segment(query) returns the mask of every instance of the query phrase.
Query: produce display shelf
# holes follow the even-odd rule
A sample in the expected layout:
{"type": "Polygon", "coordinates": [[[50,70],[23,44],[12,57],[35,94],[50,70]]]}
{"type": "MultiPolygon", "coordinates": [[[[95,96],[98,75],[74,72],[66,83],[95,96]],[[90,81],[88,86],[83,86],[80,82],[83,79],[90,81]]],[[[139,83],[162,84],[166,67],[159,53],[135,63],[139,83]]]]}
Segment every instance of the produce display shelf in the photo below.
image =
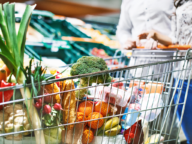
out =
{"type": "Polygon", "coordinates": [[[60,59],[67,64],[73,63],[77,61],[77,60],[83,56],[91,56],[91,53],[84,48],[78,45],[77,43],[73,42],[69,42],[71,47],[71,49],[59,48],[55,48],[57,49],[51,47],[49,48],[45,46],[45,43],[41,43],[37,42],[36,43],[28,42],[25,44],[28,46],[40,56],[47,57],[56,57],[60,59]]]}

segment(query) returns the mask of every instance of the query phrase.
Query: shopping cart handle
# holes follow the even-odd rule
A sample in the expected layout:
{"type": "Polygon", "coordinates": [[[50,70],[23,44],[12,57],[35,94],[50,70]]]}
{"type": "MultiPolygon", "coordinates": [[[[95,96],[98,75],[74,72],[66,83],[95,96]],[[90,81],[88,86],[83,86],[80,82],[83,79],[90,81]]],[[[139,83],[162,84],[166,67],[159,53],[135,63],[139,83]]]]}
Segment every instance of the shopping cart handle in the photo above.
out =
{"type": "MultiPolygon", "coordinates": [[[[158,49],[174,49],[183,50],[187,50],[191,48],[191,45],[170,45],[168,46],[158,45],[158,49]]],[[[144,49],[144,47],[136,47],[139,49],[144,49]]]]}

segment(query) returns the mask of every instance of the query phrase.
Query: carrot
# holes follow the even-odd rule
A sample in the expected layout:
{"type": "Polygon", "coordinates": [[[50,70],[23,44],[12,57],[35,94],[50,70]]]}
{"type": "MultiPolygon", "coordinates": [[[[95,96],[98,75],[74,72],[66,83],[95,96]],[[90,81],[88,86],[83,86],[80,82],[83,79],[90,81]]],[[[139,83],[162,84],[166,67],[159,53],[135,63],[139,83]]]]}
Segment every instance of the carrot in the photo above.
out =
{"type": "Polygon", "coordinates": [[[4,69],[6,72],[8,77],[10,75],[10,71],[6,65],[4,65],[2,69],[4,69]]]}
{"type": "Polygon", "coordinates": [[[6,81],[7,75],[6,71],[3,69],[1,69],[0,72],[0,83],[2,80],[6,81]]]}

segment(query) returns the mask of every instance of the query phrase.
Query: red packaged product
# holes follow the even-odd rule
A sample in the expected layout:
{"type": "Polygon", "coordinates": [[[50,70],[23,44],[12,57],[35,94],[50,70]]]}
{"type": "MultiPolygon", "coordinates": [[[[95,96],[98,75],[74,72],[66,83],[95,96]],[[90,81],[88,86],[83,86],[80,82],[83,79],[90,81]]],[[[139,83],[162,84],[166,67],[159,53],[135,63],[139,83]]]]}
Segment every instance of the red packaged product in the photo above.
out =
{"type": "Polygon", "coordinates": [[[129,129],[125,130],[124,135],[124,137],[127,143],[130,144],[142,144],[144,140],[144,134],[142,128],[141,120],[138,121],[132,125],[129,129]]]}

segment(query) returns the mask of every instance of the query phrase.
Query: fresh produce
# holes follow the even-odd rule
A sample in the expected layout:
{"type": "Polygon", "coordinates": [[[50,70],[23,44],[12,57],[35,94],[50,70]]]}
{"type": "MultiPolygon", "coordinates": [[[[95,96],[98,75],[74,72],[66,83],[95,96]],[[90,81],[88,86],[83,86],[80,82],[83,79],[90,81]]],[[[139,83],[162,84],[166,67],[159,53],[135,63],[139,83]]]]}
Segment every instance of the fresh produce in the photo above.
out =
{"type": "MultiPolygon", "coordinates": [[[[58,75],[55,76],[55,79],[60,79],[61,77],[60,78],[59,73],[58,71],[56,72],[58,75]]],[[[60,82],[56,82],[57,86],[60,87],[60,82]]]]}
{"type": "MultiPolygon", "coordinates": [[[[88,126],[94,129],[97,129],[101,127],[104,123],[104,119],[100,119],[98,120],[96,120],[88,122],[88,126]]],[[[102,114],[101,114],[97,112],[92,112],[94,113],[90,113],[88,116],[88,120],[98,119],[98,118],[103,118],[102,114]]]]}
{"type": "MultiPolygon", "coordinates": [[[[12,97],[13,95],[13,90],[7,90],[3,92],[1,90],[0,93],[0,103],[9,101],[12,97]]],[[[15,86],[15,83],[6,83],[3,79],[0,84],[0,88],[11,87],[11,86],[15,86]]],[[[3,109],[3,105],[1,105],[0,108],[1,111],[3,109]]]]}
{"type": "MultiPolygon", "coordinates": [[[[64,111],[63,112],[63,118],[64,124],[70,123],[74,123],[76,118],[76,102],[75,91],[70,91],[72,92],[65,92],[63,97],[61,98],[63,99],[62,106],[64,111]]],[[[70,90],[75,89],[74,82],[71,80],[67,80],[66,83],[65,87],[65,91],[66,91],[70,90]]],[[[73,125],[69,125],[67,129],[70,130],[75,126],[73,125]]]]}
{"type": "MultiPolygon", "coordinates": [[[[0,37],[0,57],[13,75],[15,76],[18,83],[19,84],[24,84],[27,77],[28,76],[33,80],[34,76],[30,74],[26,76],[24,69],[24,56],[26,37],[27,28],[29,24],[31,15],[34,8],[35,8],[35,4],[34,6],[27,5],[21,20],[19,29],[17,34],[16,35],[15,22],[15,5],[14,3],[10,4],[9,3],[5,3],[4,5],[3,3],[4,12],[2,9],[2,4],[0,4],[0,27],[3,37],[0,37]]],[[[39,116],[35,107],[34,106],[34,102],[31,102],[30,98],[31,100],[32,95],[29,89],[30,88],[21,88],[20,90],[26,105],[27,110],[29,113],[30,118],[33,123],[32,124],[32,128],[35,129],[39,129],[41,128],[41,124],[39,116]]],[[[45,142],[44,135],[42,130],[37,130],[39,131],[33,131],[35,132],[36,144],[45,144],[45,142]]],[[[33,86],[33,90],[35,90],[34,88],[33,86]]],[[[37,78],[40,79],[40,77],[37,78]]]]}
{"type": "Polygon", "coordinates": [[[36,101],[35,106],[37,109],[41,109],[42,108],[42,104],[38,102],[37,103],[36,101]]]}
{"type": "Polygon", "coordinates": [[[52,144],[56,144],[61,143],[62,137],[61,139],[62,133],[61,135],[63,128],[61,127],[57,128],[46,129],[44,130],[44,134],[46,143],[52,144]]]}
{"type": "Polygon", "coordinates": [[[4,61],[3,63],[2,59],[0,59],[0,69],[2,69],[4,65],[4,61]]]}
{"type": "Polygon", "coordinates": [[[44,114],[42,119],[44,124],[46,127],[57,126],[60,124],[61,124],[62,119],[63,115],[64,114],[60,111],[54,110],[56,109],[52,108],[54,107],[46,104],[40,112],[44,112],[42,113],[44,114]]]}
{"type": "Polygon", "coordinates": [[[6,81],[7,75],[5,70],[4,69],[0,69],[0,83],[2,80],[6,81]]]}
{"type": "Polygon", "coordinates": [[[42,107],[42,98],[38,98],[40,99],[36,99],[35,106],[37,109],[41,109],[42,107]]]}
{"type": "Polygon", "coordinates": [[[87,116],[91,113],[93,112],[93,106],[92,102],[88,101],[85,101],[79,104],[79,106],[78,111],[83,113],[83,115],[84,113],[86,117],[87,116]]]}
{"type": "Polygon", "coordinates": [[[42,104],[42,98],[40,98],[36,100],[39,104],[42,104]]]}
{"type": "MultiPolygon", "coordinates": [[[[76,63],[72,65],[71,70],[71,72],[70,72],[72,76],[77,75],[92,73],[97,72],[108,70],[107,66],[104,60],[101,58],[90,56],[83,56],[83,57],[79,59],[76,63]]],[[[90,77],[89,78],[87,77],[81,78],[80,82],[78,87],[80,88],[86,88],[84,89],[76,91],[76,96],[78,99],[82,99],[87,91],[87,88],[84,87],[87,87],[88,85],[92,85],[92,83],[98,83],[110,82],[111,80],[111,76],[110,78],[109,74],[102,74],[102,75],[90,77]]]]}
{"type": "MultiPolygon", "coordinates": [[[[21,104],[15,104],[15,106],[11,105],[8,105],[4,107],[4,112],[2,111],[0,111],[0,131],[3,131],[3,127],[5,132],[6,133],[22,131],[25,131],[30,129],[30,127],[29,120],[28,120],[26,108],[21,104]],[[4,116],[4,120],[3,118],[4,116]],[[3,125],[4,123],[4,127],[3,125]]],[[[22,134],[17,134],[19,135],[10,135],[6,136],[6,139],[13,140],[21,140],[22,138],[22,134]]],[[[29,132],[25,132],[24,135],[26,135],[30,134],[29,132]]]]}
{"type": "MultiPolygon", "coordinates": [[[[92,55],[105,59],[103,58],[110,58],[110,57],[103,49],[93,48],[91,52],[92,55]]],[[[118,65],[119,64],[117,59],[111,59],[106,61],[105,61],[108,66],[113,65],[118,65]]]]}
{"type": "Polygon", "coordinates": [[[103,131],[105,131],[105,134],[109,136],[112,136],[113,134],[117,135],[119,132],[119,127],[118,126],[120,121],[118,117],[114,117],[105,122],[101,128],[100,127],[97,133],[97,135],[99,135],[103,134],[103,131]],[[111,131],[113,129],[112,133],[110,133],[110,129],[111,131]],[[116,134],[115,132],[116,130],[116,134]]]}
{"type": "Polygon", "coordinates": [[[83,132],[82,141],[83,144],[91,143],[92,142],[94,138],[94,134],[92,130],[90,128],[86,127],[85,128],[83,132]]]}
{"type": "Polygon", "coordinates": [[[114,127],[109,130],[105,131],[105,135],[108,136],[115,136],[120,132],[121,128],[121,127],[122,126],[118,125],[114,127]]]}
{"type": "Polygon", "coordinates": [[[7,76],[9,76],[11,72],[10,71],[6,65],[4,65],[2,69],[6,71],[7,76]]]}
{"type": "Polygon", "coordinates": [[[104,124],[100,129],[102,130],[106,130],[105,131],[110,129],[118,125],[120,121],[118,117],[114,117],[110,119],[105,123],[104,124]]]}
{"type": "Polygon", "coordinates": [[[91,54],[98,57],[105,58],[110,57],[108,55],[103,49],[93,48],[91,52],[91,54]]]}
{"type": "Polygon", "coordinates": [[[51,109],[50,105],[45,105],[43,108],[44,113],[46,114],[50,114],[51,113],[51,109]]]}
{"type": "Polygon", "coordinates": [[[87,117],[84,115],[85,114],[81,112],[77,112],[77,121],[82,121],[84,122],[84,126],[84,128],[87,124],[88,123],[83,121],[85,121],[87,120],[87,117]]]}
{"type": "Polygon", "coordinates": [[[86,116],[83,115],[85,114],[81,112],[77,112],[77,121],[85,121],[86,120],[86,116]]]}
{"type": "MultiPolygon", "coordinates": [[[[52,103],[52,96],[50,94],[49,96],[45,96],[41,99],[44,99],[44,102],[47,103],[52,103]]],[[[43,95],[48,95],[49,94],[47,90],[44,88],[44,93],[43,91],[42,94],[43,95]]],[[[43,87],[41,87],[42,88],[43,90],[43,87]]]]}
{"type": "MultiPolygon", "coordinates": [[[[57,84],[55,83],[47,85],[45,85],[46,92],[47,91],[50,95],[52,93],[56,93],[60,92],[60,90],[57,84]]],[[[54,94],[53,97],[53,103],[60,103],[60,94],[54,94]]],[[[52,96],[51,97],[52,99],[52,96]]]]}
{"type": "Polygon", "coordinates": [[[120,43],[118,41],[114,40],[110,40],[109,37],[105,36],[107,35],[101,34],[102,33],[98,30],[94,30],[93,28],[89,28],[79,27],[80,30],[84,33],[85,33],[97,42],[99,42],[107,46],[115,48],[120,48],[120,43]]]}
{"type": "Polygon", "coordinates": [[[107,115],[110,111],[111,108],[109,104],[105,102],[99,102],[97,103],[96,103],[94,107],[94,111],[97,112],[101,113],[103,116],[107,116],[107,115]]]}
{"type": "Polygon", "coordinates": [[[63,110],[61,105],[57,103],[54,104],[54,109],[58,111],[61,110],[63,110]]]}

